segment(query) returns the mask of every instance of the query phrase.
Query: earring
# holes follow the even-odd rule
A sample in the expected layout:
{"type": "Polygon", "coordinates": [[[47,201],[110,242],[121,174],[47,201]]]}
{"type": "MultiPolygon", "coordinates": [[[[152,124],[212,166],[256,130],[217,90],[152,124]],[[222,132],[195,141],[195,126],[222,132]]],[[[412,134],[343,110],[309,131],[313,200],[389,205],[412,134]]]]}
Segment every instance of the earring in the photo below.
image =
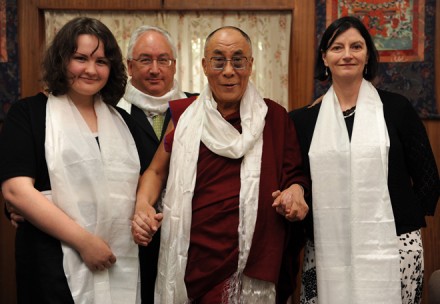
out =
{"type": "Polygon", "coordinates": [[[365,65],[364,74],[365,75],[367,75],[367,65],[365,65]]]}
{"type": "Polygon", "coordinates": [[[328,67],[326,67],[325,70],[325,76],[328,76],[328,67]]]}

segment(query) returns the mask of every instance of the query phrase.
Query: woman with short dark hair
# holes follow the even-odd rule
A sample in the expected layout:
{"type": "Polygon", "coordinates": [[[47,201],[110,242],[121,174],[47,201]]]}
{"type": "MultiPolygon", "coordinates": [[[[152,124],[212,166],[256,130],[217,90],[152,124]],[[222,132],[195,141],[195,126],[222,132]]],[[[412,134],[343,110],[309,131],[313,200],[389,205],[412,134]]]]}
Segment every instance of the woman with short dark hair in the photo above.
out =
{"type": "Polygon", "coordinates": [[[368,30],[357,17],[349,16],[337,19],[324,31],[317,55],[316,78],[320,80],[330,80],[332,84],[326,94],[311,105],[289,113],[294,121],[301,147],[305,169],[312,175],[312,198],[308,201],[311,210],[304,222],[307,240],[305,251],[302,285],[301,303],[327,303],[420,303],[421,299],[423,276],[423,251],[420,228],[426,226],[425,216],[434,214],[439,195],[440,185],[437,167],[424,126],[408,100],[401,95],[377,89],[371,83],[377,72],[378,54],[368,30]]]}
{"type": "Polygon", "coordinates": [[[146,150],[129,115],[125,112],[114,107],[124,93],[127,77],[120,50],[114,37],[108,28],[98,20],[81,16],[66,23],[56,35],[46,53],[43,63],[43,79],[48,94],[41,93],[14,103],[7,114],[0,138],[0,178],[3,194],[11,208],[26,219],[18,225],[16,236],[16,270],[18,303],[140,303],[138,275],[138,246],[132,241],[130,222],[134,209],[136,187],[140,172],[145,168],[144,154],[146,150]]]}

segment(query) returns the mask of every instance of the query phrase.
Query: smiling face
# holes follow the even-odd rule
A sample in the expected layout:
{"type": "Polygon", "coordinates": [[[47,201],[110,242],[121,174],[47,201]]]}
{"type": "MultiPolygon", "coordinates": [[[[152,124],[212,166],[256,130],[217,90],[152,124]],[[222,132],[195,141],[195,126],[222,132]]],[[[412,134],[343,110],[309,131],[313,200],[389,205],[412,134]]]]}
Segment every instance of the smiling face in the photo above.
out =
{"type": "Polygon", "coordinates": [[[93,96],[103,88],[107,82],[110,72],[110,64],[108,60],[105,56],[104,47],[103,43],[96,36],[85,34],[77,36],[77,48],[75,52],[71,57],[67,66],[68,75],[71,83],[67,93],[73,101],[80,99],[84,100],[86,98],[89,100],[93,100],[93,96]]]}
{"type": "Polygon", "coordinates": [[[208,44],[205,47],[205,56],[202,60],[203,68],[215,100],[219,105],[234,104],[239,104],[246,90],[250,76],[252,72],[252,65],[253,61],[251,47],[245,37],[237,30],[230,28],[225,28],[218,31],[208,40],[208,44]],[[233,69],[231,61],[227,61],[226,65],[223,70],[217,70],[212,67],[210,61],[212,57],[218,57],[226,59],[230,59],[240,57],[246,57],[247,59],[244,69],[233,69]]]}
{"type": "MultiPolygon", "coordinates": [[[[150,65],[146,66],[135,60],[128,60],[127,63],[129,75],[132,77],[131,82],[134,87],[146,94],[158,97],[162,96],[169,92],[173,87],[174,81],[174,76],[176,72],[176,64],[175,59],[170,66],[159,66],[156,60],[150,65]]],[[[133,48],[132,57],[135,59],[142,57],[153,59],[174,59],[172,49],[167,40],[161,33],[151,30],[141,35],[136,42],[133,48]]]]}
{"type": "Polygon", "coordinates": [[[349,81],[358,80],[362,80],[363,76],[363,72],[368,60],[368,50],[364,39],[358,30],[354,28],[350,28],[339,35],[329,47],[322,55],[323,63],[331,70],[333,82],[351,80],[349,81]]]}

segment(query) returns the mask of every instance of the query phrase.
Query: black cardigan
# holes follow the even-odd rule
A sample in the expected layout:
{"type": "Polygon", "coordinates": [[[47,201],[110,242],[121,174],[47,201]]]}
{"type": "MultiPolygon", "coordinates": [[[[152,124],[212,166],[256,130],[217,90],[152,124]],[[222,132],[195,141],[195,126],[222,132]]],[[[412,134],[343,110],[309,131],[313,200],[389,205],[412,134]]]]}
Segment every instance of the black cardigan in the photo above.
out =
{"type": "MultiPolygon", "coordinates": [[[[383,103],[384,115],[390,139],[388,182],[388,187],[398,235],[416,230],[422,227],[426,226],[425,215],[433,215],[436,207],[440,192],[440,185],[439,176],[435,160],[424,125],[408,100],[401,95],[381,90],[377,90],[383,103]]],[[[311,107],[307,106],[289,113],[295,124],[301,148],[305,171],[310,175],[310,166],[308,154],[321,103],[319,103],[311,107]]],[[[310,211],[304,222],[307,236],[313,240],[312,205],[312,196],[308,200],[310,211]]]]}
{"type": "MultiPolygon", "coordinates": [[[[13,104],[6,118],[0,137],[0,182],[13,177],[20,176],[27,176],[35,179],[35,188],[40,191],[50,190],[50,184],[44,149],[45,137],[45,125],[47,96],[42,93],[37,94],[37,95],[23,99],[13,104]]],[[[145,156],[151,149],[144,141],[140,130],[135,122],[129,114],[120,108],[115,107],[126,123],[135,141],[140,161],[141,169],[140,174],[144,171],[148,164],[145,156]]]]}

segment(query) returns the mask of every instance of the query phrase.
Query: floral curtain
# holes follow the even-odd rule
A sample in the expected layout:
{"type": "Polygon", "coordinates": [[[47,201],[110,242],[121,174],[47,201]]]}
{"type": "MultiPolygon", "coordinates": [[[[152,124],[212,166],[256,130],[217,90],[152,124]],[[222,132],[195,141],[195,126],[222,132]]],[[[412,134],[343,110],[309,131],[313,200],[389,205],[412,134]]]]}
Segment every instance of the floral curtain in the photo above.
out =
{"type": "Polygon", "coordinates": [[[207,82],[200,62],[203,56],[204,41],[208,34],[220,26],[229,25],[237,26],[243,30],[250,36],[252,43],[254,62],[251,79],[263,96],[272,99],[288,109],[288,70],[291,21],[291,14],[287,12],[161,12],[117,12],[109,11],[104,13],[98,12],[72,11],[45,11],[46,35],[46,41],[50,42],[56,32],[69,20],[77,16],[87,16],[97,18],[107,25],[116,37],[125,57],[130,36],[132,31],[139,26],[147,24],[161,27],[169,31],[173,38],[178,49],[177,68],[176,78],[179,82],[182,89],[188,92],[200,92],[207,82]]]}

